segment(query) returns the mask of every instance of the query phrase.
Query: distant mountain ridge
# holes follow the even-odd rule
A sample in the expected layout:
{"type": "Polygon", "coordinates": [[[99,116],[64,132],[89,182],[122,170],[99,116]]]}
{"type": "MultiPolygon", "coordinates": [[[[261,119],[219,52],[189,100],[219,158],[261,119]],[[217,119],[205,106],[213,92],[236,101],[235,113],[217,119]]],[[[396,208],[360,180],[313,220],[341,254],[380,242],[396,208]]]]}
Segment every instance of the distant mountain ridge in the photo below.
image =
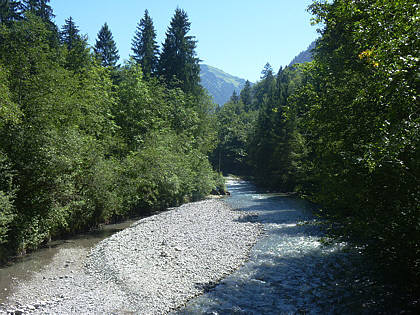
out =
{"type": "MultiPolygon", "coordinates": [[[[219,69],[205,64],[200,64],[200,72],[201,84],[209,93],[213,98],[215,103],[219,104],[220,106],[228,102],[234,91],[239,95],[245,84],[246,80],[229,74],[219,69]]],[[[312,51],[315,47],[317,41],[313,41],[306,50],[301,52],[290,62],[289,66],[299,63],[311,62],[313,58],[312,51]]]]}
{"type": "Polygon", "coordinates": [[[229,74],[221,70],[211,66],[204,64],[200,64],[200,70],[201,84],[209,93],[214,99],[215,103],[220,105],[224,105],[230,98],[234,90],[238,95],[245,84],[246,80],[229,74]]]}
{"type": "Polygon", "coordinates": [[[304,63],[309,62],[313,60],[313,55],[312,51],[315,47],[316,43],[316,41],[313,41],[306,50],[301,52],[290,62],[289,67],[294,65],[295,64],[300,63],[304,63]]]}

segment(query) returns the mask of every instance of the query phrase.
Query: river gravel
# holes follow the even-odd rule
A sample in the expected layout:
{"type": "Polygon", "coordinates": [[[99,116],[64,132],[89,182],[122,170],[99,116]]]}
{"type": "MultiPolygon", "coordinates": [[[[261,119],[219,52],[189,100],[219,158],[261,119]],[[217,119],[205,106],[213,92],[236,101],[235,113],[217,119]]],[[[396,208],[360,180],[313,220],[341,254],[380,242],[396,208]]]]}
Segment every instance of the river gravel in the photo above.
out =
{"type": "Polygon", "coordinates": [[[256,242],[262,231],[261,225],[255,222],[252,212],[243,213],[233,210],[221,200],[206,200],[200,202],[190,203],[163,213],[140,220],[128,228],[102,241],[91,250],[80,248],[63,249],[54,258],[52,262],[34,275],[31,280],[17,284],[12,295],[8,297],[6,303],[0,305],[0,313],[37,313],[41,314],[110,313],[164,314],[181,307],[194,297],[203,293],[244,264],[248,257],[251,248],[256,242]]]}

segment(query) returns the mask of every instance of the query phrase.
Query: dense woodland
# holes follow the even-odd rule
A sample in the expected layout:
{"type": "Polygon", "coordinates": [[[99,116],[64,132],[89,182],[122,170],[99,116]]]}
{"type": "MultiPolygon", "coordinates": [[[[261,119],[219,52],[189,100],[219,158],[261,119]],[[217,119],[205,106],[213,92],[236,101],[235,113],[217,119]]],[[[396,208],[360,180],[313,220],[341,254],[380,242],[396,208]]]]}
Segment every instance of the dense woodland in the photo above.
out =
{"type": "Polygon", "coordinates": [[[223,189],[223,178],[213,171],[207,156],[215,144],[214,105],[199,84],[199,60],[195,54],[196,40],[188,34],[190,26],[186,12],[177,8],[167,30],[166,39],[160,51],[156,43],[153,22],[147,11],[139,22],[133,40],[131,62],[118,66],[118,51],[109,26],[105,23],[99,31],[95,46],[91,50],[73,19],[69,17],[60,29],[52,21],[54,16],[48,0],[1,1],[0,5],[0,261],[11,255],[34,249],[54,238],[93,228],[99,224],[201,198],[214,189],[223,189]]]}
{"type": "Polygon", "coordinates": [[[419,4],[413,0],[314,1],[310,8],[320,32],[311,62],[274,71],[269,64],[264,67],[260,81],[253,85],[248,81],[240,94],[234,93],[228,103],[217,109],[199,83],[199,69],[195,38],[188,35],[190,25],[186,12],[178,8],[169,24],[163,46],[159,48],[152,19],[146,11],[139,23],[133,39],[132,60],[123,65],[118,65],[118,51],[108,24],[103,24],[92,51],[71,16],[60,29],[52,21],[54,16],[48,0],[0,0],[0,261],[7,256],[36,248],[53,238],[89,229],[102,223],[200,198],[212,190],[223,188],[223,179],[214,170],[250,176],[259,184],[273,190],[295,192],[317,204],[331,236],[351,242],[383,265],[418,284],[420,280],[420,154],[419,150],[420,126],[418,97],[419,85],[419,4]]]}
{"type": "Polygon", "coordinates": [[[390,271],[400,273],[393,279],[410,280],[418,287],[420,280],[420,154],[419,81],[420,15],[418,2],[413,0],[392,1],[376,0],[352,1],[336,0],[332,1],[316,1],[310,7],[314,23],[319,25],[320,36],[313,51],[313,61],[299,66],[287,67],[275,73],[268,63],[264,68],[260,82],[252,86],[248,83],[238,96],[235,92],[230,101],[217,112],[219,125],[218,144],[212,156],[213,163],[226,173],[232,172],[250,176],[259,184],[273,190],[295,192],[319,205],[319,213],[325,218],[331,236],[352,242],[390,271]]]}

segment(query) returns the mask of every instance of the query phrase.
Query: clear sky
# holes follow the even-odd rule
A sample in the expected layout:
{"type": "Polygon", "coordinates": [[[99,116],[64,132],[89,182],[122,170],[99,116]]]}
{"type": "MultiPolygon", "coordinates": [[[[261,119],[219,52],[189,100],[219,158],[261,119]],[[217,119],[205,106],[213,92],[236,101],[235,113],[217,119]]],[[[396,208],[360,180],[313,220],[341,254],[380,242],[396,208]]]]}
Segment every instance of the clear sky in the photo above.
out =
{"type": "Polygon", "coordinates": [[[157,33],[157,40],[160,45],[164,40],[166,31],[176,8],[179,7],[187,12],[191,25],[190,35],[195,36],[198,41],[197,52],[198,57],[205,63],[218,68],[230,74],[255,82],[259,80],[261,71],[266,62],[270,63],[276,72],[280,66],[286,66],[300,52],[306,49],[313,40],[317,38],[316,27],[310,25],[311,15],[305,11],[312,0],[119,0],[51,0],[51,5],[56,16],[55,21],[60,28],[63,24],[65,19],[71,15],[82,34],[88,35],[90,45],[94,45],[97,34],[102,25],[107,22],[113,34],[122,61],[129,58],[131,51],[131,43],[137,24],[144,14],[144,10],[148,9],[157,33]]]}

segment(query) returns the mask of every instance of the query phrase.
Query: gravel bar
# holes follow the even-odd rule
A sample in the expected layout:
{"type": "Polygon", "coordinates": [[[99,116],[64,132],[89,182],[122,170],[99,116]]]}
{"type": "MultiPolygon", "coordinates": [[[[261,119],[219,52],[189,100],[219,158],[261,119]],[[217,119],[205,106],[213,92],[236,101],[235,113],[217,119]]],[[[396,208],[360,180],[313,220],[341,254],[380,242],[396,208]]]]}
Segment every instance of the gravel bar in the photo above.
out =
{"type": "Polygon", "coordinates": [[[89,251],[85,249],[64,249],[40,272],[36,273],[30,281],[18,284],[7,303],[0,305],[0,313],[39,313],[43,314],[104,313],[166,314],[183,306],[189,300],[203,293],[244,264],[252,247],[262,232],[261,224],[252,222],[245,217],[253,214],[233,210],[222,201],[213,199],[188,204],[138,221],[128,228],[102,241],[89,251]]]}

